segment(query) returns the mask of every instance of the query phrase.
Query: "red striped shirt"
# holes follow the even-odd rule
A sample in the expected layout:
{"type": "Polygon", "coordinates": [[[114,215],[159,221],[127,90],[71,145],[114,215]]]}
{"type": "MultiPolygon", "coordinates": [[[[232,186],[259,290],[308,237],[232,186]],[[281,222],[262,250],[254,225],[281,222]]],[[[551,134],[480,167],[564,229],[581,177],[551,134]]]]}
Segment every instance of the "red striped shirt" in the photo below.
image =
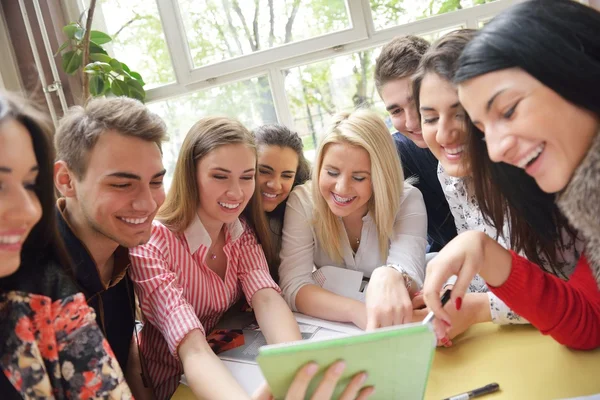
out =
{"type": "Polygon", "coordinates": [[[177,388],[183,368],[177,354],[178,345],[191,330],[200,329],[203,333],[210,332],[225,312],[244,294],[249,305],[254,294],[260,289],[271,288],[281,291],[270,275],[262,247],[258,243],[254,233],[246,224],[238,220],[234,223],[226,225],[224,252],[227,258],[227,268],[224,281],[208,267],[205,260],[212,240],[197,216],[187,229],[181,233],[173,232],[159,222],[154,221],[149,242],[130,250],[131,265],[130,274],[134,282],[146,323],[141,334],[140,348],[147,364],[149,374],[158,398],[169,398],[177,388]]]}

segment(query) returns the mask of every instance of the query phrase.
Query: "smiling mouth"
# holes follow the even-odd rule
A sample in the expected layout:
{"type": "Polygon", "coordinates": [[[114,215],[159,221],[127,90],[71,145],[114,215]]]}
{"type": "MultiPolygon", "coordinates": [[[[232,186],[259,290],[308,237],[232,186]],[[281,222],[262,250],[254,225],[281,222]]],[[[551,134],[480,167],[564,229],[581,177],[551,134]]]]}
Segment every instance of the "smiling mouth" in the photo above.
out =
{"type": "Polygon", "coordinates": [[[448,158],[452,159],[456,159],[460,157],[464,151],[465,147],[464,145],[460,145],[452,148],[442,147],[448,158]]]}
{"type": "Polygon", "coordinates": [[[517,167],[522,168],[520,169],[525,169],[534,163],[539,157],[545,148],[546,143],[544,142],[532,150],[524,157],[517,163],[517,167]]]}
{"type": "Polygon", "coordinates": [[[148,220],[149,216],[142,218],[135,218],[117,217],[117,218],[124,222],[125,222],[132,225],[139,225],[144,223],[148,220]]]}
{"type": "Polygon", "coordinates": [[[235,210],[242,204],[240,203],[232,203],[218,202],[219,205],[224,208],[228,210],[235,210]]]}
{"type": "Polygon", "coordinates": [[[22,242],[22,235],[3,235],[5,236],[0,236],[0,245],[16,245],[22,242]]]}
{"type": "Polygon", "coordinates": [[[356,198],[358,196],[348,197],[344,197],[340,196],[335,193],[331,192],[332,194],[333,199],[336,204],[344,206],[349,204],[353,202],[356,198]]]}
{"type": "Polygon", "coordinates": [[[262,195],[268,199],[274,199],[278,197],[279,196],[281,195],[277,194],[273,194],[265,192],[262,192],[262,195]]]}

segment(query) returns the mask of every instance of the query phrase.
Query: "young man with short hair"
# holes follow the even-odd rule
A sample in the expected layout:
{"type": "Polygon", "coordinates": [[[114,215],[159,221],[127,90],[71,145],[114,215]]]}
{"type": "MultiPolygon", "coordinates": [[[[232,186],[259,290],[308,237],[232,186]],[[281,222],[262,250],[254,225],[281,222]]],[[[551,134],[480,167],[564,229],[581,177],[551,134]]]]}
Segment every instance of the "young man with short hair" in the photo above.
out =
{"type": "Polygon", "coordinates": [[[135,309],[134,287],[127,274],[129,263],[128,249],[147,242],[151,233],[152,222],[165,197],[163,182],[165,171],[162,162],[161,144],[166,138],[165,123],[137,100],[120,97],[106,99],[100,98],[91,100],[85,107],[72,107],[61,121],[55,137],[57,156],[54,174],[55,185],[62,195],[57,204],[59,229],[73,261],[77,282],[88,299],[88,304],[95,309],[97,321],[112,349],[136,397],[146,397],[149,393],[139,392],[141,364],[134,341],[135,309]]]}
{"type": "Polygon", "coordinates": [[[411,77],[416,71],[421,58],[430,45],[425,39],[416,36],[408,35],[397,37],[384,46],[376,62],[375,73],[375,84],[389,114],[394,127],[398,132],[393,135],[406,177],[415,176],[418,180],[415,185],[423,194],[428,216],[428,230],[429,252],[437,252],[456,235],[456,228],[437,176],[437,169],[438,161],[428,148],[422,136],[419,114],[412,96],[411,77]]]}

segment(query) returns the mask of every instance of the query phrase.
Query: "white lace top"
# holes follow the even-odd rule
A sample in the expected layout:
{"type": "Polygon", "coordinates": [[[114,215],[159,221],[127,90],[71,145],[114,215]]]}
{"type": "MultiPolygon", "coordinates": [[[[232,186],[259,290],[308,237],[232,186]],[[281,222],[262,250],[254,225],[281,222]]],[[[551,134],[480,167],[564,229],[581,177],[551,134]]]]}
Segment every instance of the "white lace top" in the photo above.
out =
{"type": "MultiPolygon", "coordinates": [[[[473,195],[469,194],[467,188],[470,178],[458,178],[447,175],[440,164],[438,164],[438,177],[455,222],[458,234],[470,230],[480,231],[495,239],[500,245],[507,249],[511,248],[509,241],[510,235],[509,225],[505,224],[500,235],[494,227],[486,222],[473,195]]],[[[501,300],[490,291],[482,278],[477,274],[469,286],[469,292],[488,292],[492,322],[499,324],[520,324],[529,323],[525,319],[516,314],[501,300]]],[[[562,267],[562,271],[567,277],[571,275],[584,248],[584,243],[580,240],[573,241],[566,233],[563,237],[564,246],[558,250],[560,260],[558,267],[562,267]]],[[[548,263],[543,263],[542,267],[549,271],[552,271],[548,263]]],[[[455,282],[456,276],[447,281],[447,285],[455,282]]]]}

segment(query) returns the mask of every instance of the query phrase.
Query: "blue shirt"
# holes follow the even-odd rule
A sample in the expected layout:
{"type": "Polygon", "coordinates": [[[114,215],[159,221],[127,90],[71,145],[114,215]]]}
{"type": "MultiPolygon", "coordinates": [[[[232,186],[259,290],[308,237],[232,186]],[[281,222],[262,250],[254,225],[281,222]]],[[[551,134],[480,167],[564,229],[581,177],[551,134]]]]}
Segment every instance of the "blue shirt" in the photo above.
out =
{"type": "Polygon", "coordinates": [[[427,232],[430,252],[438,251],[457,235],[455,223],[444,194],[437,175],[437,169],[438,161],[429,149],[420,148],[398,131],[393,136],[404,172],[405,179],[409,177],[415,177],[418,181],[412,184],[421,191],[427,212],[428,221],[427,232]]]}

